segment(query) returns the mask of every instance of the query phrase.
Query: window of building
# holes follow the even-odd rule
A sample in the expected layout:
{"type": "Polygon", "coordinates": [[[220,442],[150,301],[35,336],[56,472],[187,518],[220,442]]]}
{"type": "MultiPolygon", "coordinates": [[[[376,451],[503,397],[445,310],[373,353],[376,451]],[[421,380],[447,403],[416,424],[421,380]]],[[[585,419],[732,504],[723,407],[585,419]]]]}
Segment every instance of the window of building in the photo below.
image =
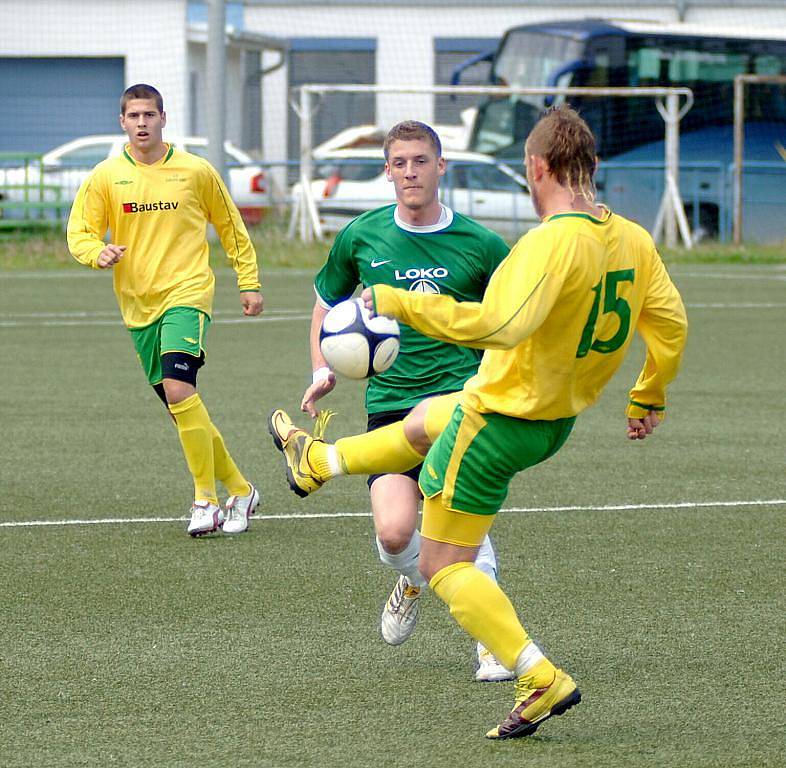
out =
{"type": "MultiPolygon", "coordinates": [[[[289,73],[290,93],[297,99],[294,89],[303,84],[375,84],[376,39],[367,38],[295,38],[290,40],[289,73]]],[[[321,99],[313,121],[312,146],[316,146],[347,127],[375,123],[375,95],[371,93],[328,93],[321,99]]],[[[298,160],[300,151],[299,119],[289,119],[288,144],[288,155],[290,159],[298,160]]]]}

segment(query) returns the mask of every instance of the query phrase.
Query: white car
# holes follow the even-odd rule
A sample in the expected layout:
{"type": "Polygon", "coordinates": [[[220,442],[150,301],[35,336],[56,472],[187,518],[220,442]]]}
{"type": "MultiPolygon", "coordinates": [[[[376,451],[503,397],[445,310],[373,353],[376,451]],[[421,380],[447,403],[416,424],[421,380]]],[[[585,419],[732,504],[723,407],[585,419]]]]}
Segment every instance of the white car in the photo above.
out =
{"type": "MultiPolygon", "coordinates": [[[[539,222],[524,177],[505,164],[483,154],[445,149],[443,155],[447,162],[447,171],[440,184],[440,199],[455,211],[467,215],[513,241],[539,222]]],[[[395,201],[393,186],[384,174],[384,156],[381,148],[348,148],[314,151],[314,178],[311,189],[325,231],[335,231],[361,213],[395,201]]],[[[292,195],[298,195],[297,184],[292,195]]]]}
{"type": "MultiPolygon", "coordinates": [[[[32,160],[26,167],[0,168],[0,198],[7,202],[47,203],[41,207],[4,205],[0,212],[5,219],[38,218],[63,218],[67,213],[81,183],[97,163],[107,158],[121,153],[128,140],[125,134],[87,136],[72,140],[44,154],[40,163],[32,160]],[[58,212],[50,204],[56,201],[64,201],[63,209],[58,212]]],[[[270,205],[270,194],[265,172],[252,158],[229,142],[224,144],[229,192],[247,223],[256,223],[261,219],[264,209],[270,205]]],[[[188,137],[180,139],[164,138],[178,148],[203,157],[207,155],[207,139],[199,137],[188,137]]]]}

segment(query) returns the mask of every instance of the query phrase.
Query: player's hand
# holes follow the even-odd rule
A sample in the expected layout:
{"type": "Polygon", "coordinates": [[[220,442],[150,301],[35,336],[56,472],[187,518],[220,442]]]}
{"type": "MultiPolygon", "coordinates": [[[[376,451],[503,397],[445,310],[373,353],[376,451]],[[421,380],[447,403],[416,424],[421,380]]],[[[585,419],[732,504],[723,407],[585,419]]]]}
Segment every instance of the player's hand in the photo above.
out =
{"type": "Polygon", "coordinates": [[[627,437],[632,440],[641,440],[646,439],[647,435],[651,434],[660,422],[660,418],[655,411],[649,411],[649,413],[641,419],[628,418],[627,433],[627,437]]]}
{"type": "Polygon", "coordinates": [[[363,290],[360,297],[369,313],[370,317],[375,317],[374,307],[373,294],[372,288],[368,287],[363,290]]]}
{"type": "Polygon", "coordinates": [[[262,313],[264,302],[262,294],[260,292],[248,291],[240,292],[240,301],[244,315],[249,316],[256,316],[262,313]]]}
{"type": "Polygon", "coordinates": [[[111,244],[107,244],[100,253],[96,261],[96,265],[102,269],[110,268],[122,258],[127,246],[111,244]]]}
{"type": "Polygon", "coordinates": [[[301,404],[301,410],[309,414],[310,417],[315,418],[319,415],[319,410],[316,406],[317,401],[332,391],[336,384],[336,375],[331,371],[325,378],[313,383],[305,392],[301,404]]]}

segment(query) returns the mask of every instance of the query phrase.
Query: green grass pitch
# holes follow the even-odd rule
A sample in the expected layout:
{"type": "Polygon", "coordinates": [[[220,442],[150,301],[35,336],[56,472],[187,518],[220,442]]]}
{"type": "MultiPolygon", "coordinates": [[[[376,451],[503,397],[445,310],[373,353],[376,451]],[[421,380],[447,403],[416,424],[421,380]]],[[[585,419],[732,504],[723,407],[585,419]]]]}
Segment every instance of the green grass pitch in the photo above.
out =
{"type": "MultiPolygon", "coordinates": [[[[0,275],[0,425],[0,763],[6,768],[85,766],[437,767],[462,765],[594,768],[783,766],[784,595],[786,435],[782,425],[786,394],[786,269],[781,265],[677,265],[671,270],[689,308],[690,338],[681,376],[672,388],[668,419],[653,438],[634,445],[625,441],[623,406],[643,358],[638,344],[598,405],[579,418],[572,438],[554,459],[516,478],[494,529],[502,581],[532,635],[580,683],[582,704],[525,739],[493,744],[482,736],[512,705],[512,685],[473,683],[473,646],[432,594],[424,598],[419,629],[407,645],[389,649],[378,635],[378,613],[395,579],[377,561],[363,478],[343,478],[303,501],[291,494],[266,429],[266,414],[276,405],[295,411],[310,376],[306,338],[313,297],[310,271],[276,270],[265,276],[265,319],[240,319],[232,272],[220,269],[207,366],[199,377],[202,396],[241,468],[262,487],[263,504],[247,535],[190,540],[184,530],[191,489],[174,430],[158,400],[146,385],[117,312],[109,276],[84,269],[0,275]]],[[[332,397],[334,436],[363,428],[362,386],[343,381],[332,397]]]]}

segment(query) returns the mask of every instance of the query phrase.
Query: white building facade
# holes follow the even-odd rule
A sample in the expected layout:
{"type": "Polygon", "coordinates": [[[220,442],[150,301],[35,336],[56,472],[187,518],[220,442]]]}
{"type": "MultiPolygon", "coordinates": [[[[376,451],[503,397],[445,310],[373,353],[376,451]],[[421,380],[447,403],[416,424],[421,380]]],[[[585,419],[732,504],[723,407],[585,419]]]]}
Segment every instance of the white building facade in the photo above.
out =
{"type": "MultiPolygon", "coordinates": [[[[786,29],[786,4],[780,0],[598,0],[524,0],[513,2],[446,0],[401,0],[397,3],[318,0],[250,1],[226,3],[228,31],[226,101],[226,136],[268,162],[297,157],[296,87],[304,82],[346,82],[419,85],[443,84],[455,63],[494,44],[509,27],[529,22],[585,17],[717,25],[742,29],[786,29]]],[[[75,136],[117,131],[118,98],[124,86],[137,82],[151,82],[164,94],[170,135],[205,132],[206,3],[185,0],[52,0],[0,1],[0,151],[44,151],[75,136]]],[[[369,120],[385,126],[411,116],[429,122],[443,120],[451,105],[432,96],[368,95],[350,102],[335,98],[315,116],[315,143],[345,126],[369,120]]]]}

